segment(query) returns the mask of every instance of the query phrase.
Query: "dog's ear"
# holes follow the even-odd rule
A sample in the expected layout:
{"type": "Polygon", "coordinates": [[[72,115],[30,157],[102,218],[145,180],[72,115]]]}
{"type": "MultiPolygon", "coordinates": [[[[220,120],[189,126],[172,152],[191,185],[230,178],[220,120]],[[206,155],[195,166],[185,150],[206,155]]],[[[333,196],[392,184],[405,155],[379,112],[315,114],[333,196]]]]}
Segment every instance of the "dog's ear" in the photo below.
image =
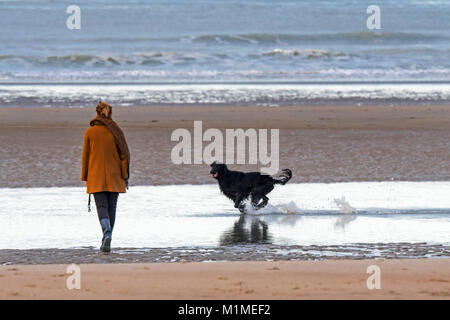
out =
{"type": "Polygon", "coordinates": [[[212,167],[216,165],[217,164],[215,160],[210,166],[212,167]]]}

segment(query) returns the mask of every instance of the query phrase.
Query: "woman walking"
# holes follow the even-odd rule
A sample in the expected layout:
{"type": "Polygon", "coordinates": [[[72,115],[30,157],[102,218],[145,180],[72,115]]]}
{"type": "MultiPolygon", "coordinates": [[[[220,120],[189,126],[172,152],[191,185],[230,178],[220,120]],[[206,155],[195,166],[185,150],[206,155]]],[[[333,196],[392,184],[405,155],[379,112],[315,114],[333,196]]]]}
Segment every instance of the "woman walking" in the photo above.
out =
{"type": "Polygon", "coordinates": [[[90,128],[87,129],[84,138],[84,145],[82,159],[82,169],[81,180],[86,181],[87,191],[89,195],[89,207],[90,205],[90,194],[94,195],[98,215],[103,234],[102,242],[100,250],[104,252],[110,252],[112,236],[116,214],[116,209],[119,193],[125,193],[128,185],[130,157],[128,146],[123,132],[120,128],[112,119],[112,107],[107,103],[100,101],[96,108],[97,116],[90,121],[90,128]]]}

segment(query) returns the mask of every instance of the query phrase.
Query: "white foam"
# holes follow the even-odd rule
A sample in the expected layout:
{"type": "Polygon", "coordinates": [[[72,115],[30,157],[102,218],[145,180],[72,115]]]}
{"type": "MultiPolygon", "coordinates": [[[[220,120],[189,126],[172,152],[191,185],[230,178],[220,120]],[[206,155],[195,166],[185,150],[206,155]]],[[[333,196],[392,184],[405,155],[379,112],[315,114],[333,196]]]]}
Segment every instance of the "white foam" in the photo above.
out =
{"type": "Polygon", "coordinates": [[[188,84],[98,84],[84,85],[74,84],[68,85],[60,84],[30,85],[4,85],[0,93],[0,102],[6,105],[21,105],[26,102],[35,105],[55,105],[82,106],[86,105],[86,101],[94,100],[100,96],[107,96],[109,101],[119,106],[128,105],[181,104],[217,104],[250,105],[289,105],[293,103],[318,100],[363,99],[401,99],[421,101],[441,101],[450,99],[450,84],[443,83],[423,84],[425,83],[407,84],[376,83],[372,84],[301,84],[287,83],[283,84],[269,83],[241,84],[219,83],[202,84],[196,83],[188,84]]]}

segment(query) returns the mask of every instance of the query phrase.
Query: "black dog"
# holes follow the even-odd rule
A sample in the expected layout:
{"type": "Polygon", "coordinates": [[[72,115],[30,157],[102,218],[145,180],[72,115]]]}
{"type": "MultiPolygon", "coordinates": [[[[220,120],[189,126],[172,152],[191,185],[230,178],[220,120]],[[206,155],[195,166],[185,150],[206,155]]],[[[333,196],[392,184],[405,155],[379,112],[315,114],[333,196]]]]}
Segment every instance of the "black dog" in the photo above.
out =
{"type": "Polygon", "coordinates": [[[256,210],[265,207],[270,199],[266,195],[273,190],[275,184],[285,184],[292,178],[292,172],[288,169],[283,169],[280,178],[275,178],[269,175],[265,175],[258,172],[253,172],[247,173],[229,170],[225,164],[215,162],[211,164],[212,168],[210,172],[213,178],[217,179],[220,189],[223,193],[226,196],[234,202],[234,206],[244,213],[245,204],[242,202],[250,196],[252,205],[256,210]]]}

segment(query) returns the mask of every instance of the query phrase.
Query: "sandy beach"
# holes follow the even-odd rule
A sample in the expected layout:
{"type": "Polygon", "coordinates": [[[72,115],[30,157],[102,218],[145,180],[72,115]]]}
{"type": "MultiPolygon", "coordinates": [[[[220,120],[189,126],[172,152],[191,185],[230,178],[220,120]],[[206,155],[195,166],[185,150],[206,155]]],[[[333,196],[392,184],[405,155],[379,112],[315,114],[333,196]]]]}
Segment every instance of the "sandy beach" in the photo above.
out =
{"type": "MultiPolygon", "coordinates": [[[[73,5],[57,1],[14,1],[1,1],[0,68],[0,300],[41,299],[130,299],[181,300],[334,299],[450,299],[450,1],[384,1],[381,6],[368,1],[215,1],[80,1],[73,5]],[[81,289],[67,289],[68,266],[81,267],[81,289]],[[367,268],[374,265],[381,269],[381,289],[369,290],[367,268]],[[268,173],[274,177],[210,170],[214,161],[225,163],[231,171],[268,173]]],[[[340,312],[361,315],[339,304],[340,312]]],[[[154,310],[150,306],[144,314],[151,316],[154,310]]],[[[305,310],[299,307],[294,314],[303,315],[305,310]]],[[[313,313],[322,315],[322,309],[314,307],[313,313]]]]}
{"type": "Polygon", "coordinates": [[[68,265],[13,265],[0,267],[0,299],[196,299],[367,299],[448,299],[450,295],[450,259],[384,260],[375,260],[343,261],[257,262],[178,263],[166,264],[118,264],[100,265],[96,264],[80,265],[81,275],[81,290],[70,290],[66,288],[66,281],[69,276],[66,272],[68,265]],[[366,283],[369,276],[366,272],[369,265],[377,265],[381,272],[381,289],[368,290],[366,283]]]}
{"type": "MultiPolygon", "coordinates": [[[[175,143],[170,141],[170,134],[176,128],[193,129],[193,120],[202,120],[204,128],[280,128],[280,166],[294,168],[294,182],[383,181],[395,180],[426,181],[450,179],[450,166],[447,161],[450,137],[450,107],[442,105],[424,106],[363,106],[225,107],[186,106],[178,107],[120,107],[114,109],[114,117],[124,129],[130,144],[133,158],[131,185],[198,184],[211,183],[207,165],[176,166],[170,162],[170,152],[175,143]]],[[[2,251],[13,264],[0,266],[0,299],[448,299],[450,295],[449,259],[412,259],[338,260],[315,261],[258,261],[155,263],[153,258],[132,264],[116,263],[121,261],[87,261],[82,264],[82,290],[66,290],[66,264],[46,264],[51,263],[65,263],[72,260],[65,258],[60,261],[18,250],[14,253],[2,251]],[[380,265],[382,272],[382,290],[368,290],[366,286],[366,267],[372,264],[380,265]]],[[[83,133],[93,115],[93,108],[19,108],[0,108],[0,147],[3,151],[0,174],[0,187],[21,187],[82,186],[79,177],[83,133]]],[[[448,255],[436,248],[437,256],[448,255]]],[[[65,255],[62,251],[51,256],[65,255]]],[[[401,251],[393,250],[395,256],[401,251]]]]}
{"type": "MultiPolygon", "coordinates": [[[[170,160],[170,153],[175,143],[169,139],[174,128],[186,128],[192,132],[194,120],[203,120],[203,128],[255,128],[280,129],[280,167],[294,168],[293,182],[389,181],[394,180],[421,181],[450,180],[450,166],[447,161],[450,137],[450,107],[443,105],[416,106],[322,106],[270,107],[183,106],[163,107],[119,107],[114,109],[114,118],[124,129],[130,144],[133,158],[130,185],[193,184],[211,183],[207,165],[173,165],[170,160]]],[[[3,151],[0,175],[0,187],[19,187],[82,186],[79,177],[83,135],[94,112],[94,108],[18,108],[0,108],[0,147],[3,151]]],[[[259,169],[253,165],[242,167],[235,165],[237,169],[248,170],[259,169]]]]}

